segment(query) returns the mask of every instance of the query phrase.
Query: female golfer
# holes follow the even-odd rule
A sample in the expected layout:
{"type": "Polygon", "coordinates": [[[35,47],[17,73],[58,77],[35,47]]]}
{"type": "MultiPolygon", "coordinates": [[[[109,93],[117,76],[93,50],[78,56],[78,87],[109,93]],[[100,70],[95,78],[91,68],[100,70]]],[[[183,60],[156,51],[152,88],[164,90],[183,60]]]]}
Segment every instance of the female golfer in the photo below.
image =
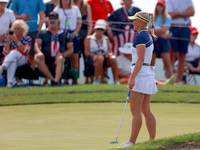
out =
{"type": "MultiPolygon", "coordinates": [[[[130,92],[131,91],[129,99],[132,116],[132,128],[131,135],[129,141],[122,143],[123,144],[117,148],[121,148],[128,147],[134,145],[138,136],[142,123],[142,112],[144,116],[146,121],[146,125],[149,133],[149,139],[151,140],[155,138],[156,130],[156,120],[150,109],[150,104],[151,94],[155,94],[157,91],[157,89],[154,78],[155,74],[153,69],[150,65],[152,57],[153,48],[153,42],[151,37],[147,29],[148,23],[149,25],[150,21],[153,27],[154,23],[153,14],[149,14],[148,12],[141,12],[141,11],[132,16],[128,19],[133,20],[134,30],[138,32],[137,33],[132,49],[132,60],[131,73],[130,78],[128,84],[130,92]]],[[[152,31],[152,35],[155,36],[154,31],[152,31]]]]}

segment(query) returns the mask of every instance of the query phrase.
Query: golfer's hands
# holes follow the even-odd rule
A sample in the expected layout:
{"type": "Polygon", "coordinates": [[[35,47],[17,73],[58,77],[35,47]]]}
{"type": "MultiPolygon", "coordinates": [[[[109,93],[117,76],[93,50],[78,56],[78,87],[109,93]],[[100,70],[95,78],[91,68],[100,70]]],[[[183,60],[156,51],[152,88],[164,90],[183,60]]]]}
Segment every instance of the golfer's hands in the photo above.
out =
{"type": "Polygon", "coordinates": [[[132,90],[135,84],[135,79],[133,79],[129,78],[128,85],[129,90],[132,90]]]}

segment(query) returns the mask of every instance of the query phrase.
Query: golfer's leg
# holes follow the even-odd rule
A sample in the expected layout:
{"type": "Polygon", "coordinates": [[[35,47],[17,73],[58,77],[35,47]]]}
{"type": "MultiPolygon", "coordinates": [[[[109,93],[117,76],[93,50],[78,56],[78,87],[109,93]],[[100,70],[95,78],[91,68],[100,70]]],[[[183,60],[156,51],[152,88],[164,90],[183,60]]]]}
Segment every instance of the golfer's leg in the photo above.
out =
{"type": "Polygon", "coordinates": [[[150,103],[151,95],[145,95],[144,98],[144,100],[142,104],[142,112],[145,118],[146,124],[149,134],[149,138],[150,140],[155,139],[156,131],[156,121],[155,117],[151,111],[150,108],[150,103]]]}
{"type": "Polygon", "coordinates": [[[131,90],[130,98],[129,96],[130,107],[132,115],[132,128],[131,135],[129,141],[133,143],[135,143],[139,133],[142,123],[142,115],[141,111],[142,103],[144,98],[144,94],[132,91],[131,90]]]}

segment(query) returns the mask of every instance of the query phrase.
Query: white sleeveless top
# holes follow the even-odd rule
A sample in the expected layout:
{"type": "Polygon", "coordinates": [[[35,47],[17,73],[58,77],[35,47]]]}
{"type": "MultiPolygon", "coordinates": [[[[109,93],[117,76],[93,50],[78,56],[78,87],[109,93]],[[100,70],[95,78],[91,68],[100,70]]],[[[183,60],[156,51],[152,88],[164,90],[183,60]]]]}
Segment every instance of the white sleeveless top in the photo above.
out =
{"type": "Polygon", "coordinates": [[[97,41],[95,36],[95,32],[94,34],[90,36],[90,54],[98,53],[98,50],[104,50],[106,53],[108,51],[107,40],[106,41],[106,37],[104,34],[103,36],[101,40],[102,41],[97,41]]]}
{"type": "MultiPolygon", "coordinates": [[[[155,94],[157,91],[157,89],[155,81],[155,73],[152,67],[150,66],[144,66],[144,64],[138,73],[136,78],[135,79],[135,84],[132,90],[136,92],[142,93],[145,94],[155,94]]],[[[151,63],[153,48],[153,42],[147,30],[145,29],[143,29],[136,35],[134,43],[132,49],[132,64],[136,63],[138,58],[137,53],[137,46],[141,45],[145,45],[146,47],[145,54],[144,63],[150,64],[151,63]]],[[[131,72],[133,72],[135,65],[132,65],[131,70],[131,72]]]]}

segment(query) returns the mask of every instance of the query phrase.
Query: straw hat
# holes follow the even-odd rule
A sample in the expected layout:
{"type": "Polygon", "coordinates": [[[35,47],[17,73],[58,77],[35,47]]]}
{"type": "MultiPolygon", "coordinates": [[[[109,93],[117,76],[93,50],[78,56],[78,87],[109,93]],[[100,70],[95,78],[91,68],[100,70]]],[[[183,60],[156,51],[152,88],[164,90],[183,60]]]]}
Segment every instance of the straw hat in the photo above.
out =
{"type": "Polygon", "coordinates": [[[123,47],[119,47],[119,51],[124,54],[131,54],[132,53],[131,49],[133,45],[133,43],[125,43],[123,47]]]}

